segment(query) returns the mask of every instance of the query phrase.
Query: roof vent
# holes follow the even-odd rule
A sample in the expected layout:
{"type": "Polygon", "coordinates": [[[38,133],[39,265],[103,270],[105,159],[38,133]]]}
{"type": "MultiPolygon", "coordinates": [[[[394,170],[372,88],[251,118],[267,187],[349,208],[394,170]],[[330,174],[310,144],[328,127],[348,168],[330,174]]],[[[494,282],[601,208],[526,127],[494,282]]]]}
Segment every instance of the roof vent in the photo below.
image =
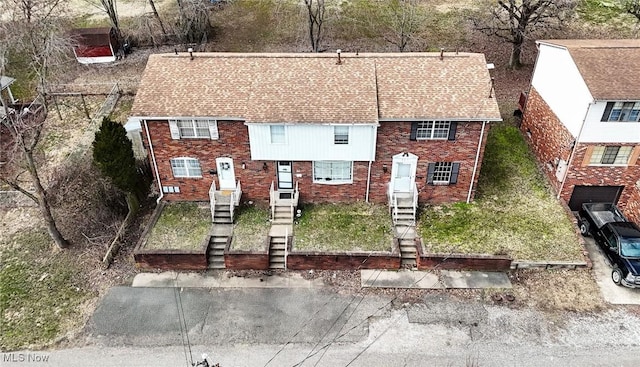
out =
{"type": "Polygon", "coordinates": [[[341,58],[341,49],[337,49],[336,51],[337,53],[338,59],[336,64],[339,65],[343,64],[342,63],[341,58]]]}
{"type": "Polygon", "coordinates": [[[187,51],[188,51],[190,55],[190,59],[192,60],[194,59],[193,52],[193,48],[189,47],[187,51]]]}
{"type": "Polygon", "coordinates": [[[440,60],[443,60],[444,58],[444,48],[441,48],[440,51],[440,60]]]}

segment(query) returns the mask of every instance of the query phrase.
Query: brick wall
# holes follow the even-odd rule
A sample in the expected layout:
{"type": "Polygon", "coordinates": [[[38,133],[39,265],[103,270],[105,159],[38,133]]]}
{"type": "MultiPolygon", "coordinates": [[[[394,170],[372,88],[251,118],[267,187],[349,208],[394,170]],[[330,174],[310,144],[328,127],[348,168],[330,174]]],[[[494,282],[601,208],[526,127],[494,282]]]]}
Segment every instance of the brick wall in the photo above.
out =
{"type": "Polygon", "coordinates": [[[400,269],[401,261],[399,253],[378,254],[374,253],[335,253],[293,252],[288,254],[287,261],[287,268],[290,270],[343,270],[369,269],[400,269]]]}
{"type": "Polygon", "coordinates": [[[522,120],[521,129],[528,140],[529,144],[541,165],[550,182],[556,190],[559,189],[560,183],[555,176],[558,160],[562,159],[568,162],[571,152],[571,145],[575,138],[571,134],[558,119],[534,88],[532,87],[529,93],[526,104],[525,113],[522,120]]]}
{"type": "Polygon", "coordinates": [[[180,270],[206,270],[208,265],[205,251],[197,252],[187,252],[179,251],[163,250],[161,251],[143,251],[134,253],[134,259],[137,267],[144,269],[180,270]]]}
{"type": "MultiPolygon", "coordinates": [[[[385,202],[388,184],[391,179],[392,156],[404,152],[408,152],[418,156],[418,165],[416,175],[416,182],[419,193],[419,202],[424,203],[438,203],[466,201],[470,184],[482,126],[481,122],[458,122],[457,127],[456,139],[452,141],[444,140],[410,140],[411,122],[381,122],[378,131],[377,138],[376,161],[373,161],[370,197],[374,201],[385,202]],[[460,169],[457,184],[443,186],[426,185],[428,163],[439,162],[441,161],[460,162],[460,169]],[[383,165],[387,166],[387,173],[383,173],[383,165]]],[[[486,139],[490,124],[486,125],[478,165],[474,181],[473,199],[481,165],[486,139]]]]}
{"type": "MultiPolygon", "coordinates": [[[[276,182],[276,164],[272,161],[251,161],[248,130],[242,121],[218,121],[220,139],[216,140],[200,139],[171,139],[168,121],[148,121],[149,129],[162,186],[178,186],[181,193],[165,193],[165,200],[205,201],[209,199],[208,192],[212,181],[218,177],[209,173],[216,168],[215,158],[230,157],[234,160],[236,179],[242,183],[243,200],[268,201],[271,182],[276,182]],[[169,159],[177,157],[199,158],[202,170],[202,178],[173,178],[169,159]],[[241,168],[244,161],[245,169],[241,168]]],[[[421,203],[428,202],[436,203],[466,201],[476,156],[478,141],[482,124],[477,122],[459,122],[455,141],[437,140],[409,141],[411,122],[383,122],[378,130],[376,160],[372,163],[369,199],[374,202],[386,203],[387,186],[391,178],[392,157],[398,153],[409,152],[419,156],[416,178],[421,203]],[[457,183],[445,186],[426,185],[427,164],[439,161],[460,162],[460,170],[457,183]],[[387,172],[383,172],[383,166],[387,166],[387,172]]],[[[366,196],[369,162],[353,162],[353,183],[345,185],[330,185],[312,182],[312,162],[299,162],[293,161],[293,172],[299,185],[302,202],[343,202],[364,201],[366,196]]],[[[486,127],[479,161],[482,161],[488,128],[486,127]]],[[[480,167],[478,166],[474,182],[477,183],[480,167]]],[[[148,146],[146,134],[142,134],[148,146]]]]}
{"type": "MultiPolygon", "coordinates": [[[[556,167],[556,158],[568,161],[571,154],[571,148],[574,138],[558,119],[534,88],[532,87],[529,94],[523,119],[521,129],[528,137],[528,141],[556,192],[560,189],[560,184],[555,175],[556,167]]],[[[575,152],[568,170],[567,176],[560,195],[565,202],[569,201],[576,185],[610,186],[625,186],[619,200],[618,205],[624,210],[632,199],[635,184],[640,176],[640,166],[637,162],[630,162],[630,166],[589,166],[585,161],[585,157],[593,146],[606,144],[604,143],[593,143],[587,144],[579,143],[574,147],[575,152]]],[[[634,146],[637,144],[621,144],[617,143],[614,145],[627,146],[634,146]]]]}
{"type": "Polygon", "coordinates": [[[624,211],[625,216],[631,221],[635,222],[636,224],[640,225],[640,180],[630,189],[630,193],[624,211]]]}
{"type": "MultiPolygon", "coordinates": [[[[624,210],[633,193],[635,184],[640,176],[640,165],[637,164],[637,159],[628,166],[590,166],[583,163],[590,147],[603,144],[577,144],[573,160],[570,166],[564,186],[561,193],[561,198],[567,202],[570,200],[574,186],[579,185],[608,186],[625,186],[618,201],[618,207],[624,210]]],[[[636,146],[633,144],[616,144],[623,146],[636,146]]]]}
{"type": "Polygon", "coordinates": [[[269,270],[269,255],[265,253],[244,253],[226,252],[225,255],[225,265],[226,269],[233,270],[269,270]]]}

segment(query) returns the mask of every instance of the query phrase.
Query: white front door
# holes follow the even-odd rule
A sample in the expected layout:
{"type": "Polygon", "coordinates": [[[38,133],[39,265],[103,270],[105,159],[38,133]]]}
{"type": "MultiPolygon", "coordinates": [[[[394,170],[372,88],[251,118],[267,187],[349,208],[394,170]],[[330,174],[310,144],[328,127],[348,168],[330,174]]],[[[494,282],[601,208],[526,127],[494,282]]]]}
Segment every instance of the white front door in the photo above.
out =
{"type": "Polygon", "coordinates": [[[293,179],[292,166],[292,162],[288,161],[278,161],[277,164],[278,189],[293,189],[293,179]]]}
{"type": "Polygon", "coordinates": [[[418,157],[410,153],[403,153],[393,156],[392,173],[392,181],[391,183],[393,192],[413,192],[413,188],[415,183],[415,179],[418,157]]]}
{"type": "Polygon", "coordinates": [[[219,190],[234,190],[236,186],[234,169],[233,162],[231,158],[224,157],[222,158],[217,158],[216,160],[218,180],[219,180],[219,190]]]}

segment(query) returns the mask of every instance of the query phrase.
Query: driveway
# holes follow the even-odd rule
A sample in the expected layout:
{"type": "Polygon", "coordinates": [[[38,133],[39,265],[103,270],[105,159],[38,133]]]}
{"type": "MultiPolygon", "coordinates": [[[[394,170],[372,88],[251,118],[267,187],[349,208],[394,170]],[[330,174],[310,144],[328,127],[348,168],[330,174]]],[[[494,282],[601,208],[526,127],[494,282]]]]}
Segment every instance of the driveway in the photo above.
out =
{"type": "Polygon", "coordinates": [[[585,237],[586,247],[593,265],[593,272],[596,278],[596,281],[601,291],[602,296],[608,303],[626,305],[636,305],[640,304],[640,289],[632,289],[615,285],[611,278],[611,268],[606,257],[602,252],[592,237],[585,237]]]}

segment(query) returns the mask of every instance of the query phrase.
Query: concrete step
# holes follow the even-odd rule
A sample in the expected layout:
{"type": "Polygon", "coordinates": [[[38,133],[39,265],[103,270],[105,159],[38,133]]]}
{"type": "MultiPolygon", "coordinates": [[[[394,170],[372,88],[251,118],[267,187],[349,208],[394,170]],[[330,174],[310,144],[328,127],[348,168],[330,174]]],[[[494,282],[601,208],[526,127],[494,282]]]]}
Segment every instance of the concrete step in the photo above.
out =
{"type": "Polygon", "coordinates": [[[401,259],[417,259],[417,255],[414,251],[414,253],[402,253],[401,255],[401,259]]]}
{"type": "Polygon", "coordinates": [[[232,222],[231,218],[229,217],[220,217],[216,216],[215,218],[214,216],[214,224],[231,224],[232,222]]]}
{"type": "Polygon", "coordinates": [[[292,224],[294,220],[290,219],[277,218],[272,221],[272,224],[292,224]]]}
{"type": "Polygon", "coordinates": [[[271,249],[269,250],[284,250],[285,248],[285,244],[283,243],[271,243],[269,248],[271,249]]]}
{"type": "Polygon", "coordinates": [[[209,256],[224,256],[224,249],[210,249],[209,252],[209,256]]]}
{"type": "Polygon", "coordinates": [[[284,257],[285,255],[285,250],[283,249],[274,249],[272,248],[269,253],[270,253],[270,256],[275,257],[284,257]]]}
{"type": "Polygon", "coordinates": [[[417,261],[414,259],[402,259],[401,264],[404,267],[417,267],[417,261]]]}
{"type": "Polygon", "coordinates": [[[225,268],[224,259],[223,257],[219,257],[215,256],[217,257],[209,257],[209,263],[208,268],[211,269],[223,269],[225,268]]]}

